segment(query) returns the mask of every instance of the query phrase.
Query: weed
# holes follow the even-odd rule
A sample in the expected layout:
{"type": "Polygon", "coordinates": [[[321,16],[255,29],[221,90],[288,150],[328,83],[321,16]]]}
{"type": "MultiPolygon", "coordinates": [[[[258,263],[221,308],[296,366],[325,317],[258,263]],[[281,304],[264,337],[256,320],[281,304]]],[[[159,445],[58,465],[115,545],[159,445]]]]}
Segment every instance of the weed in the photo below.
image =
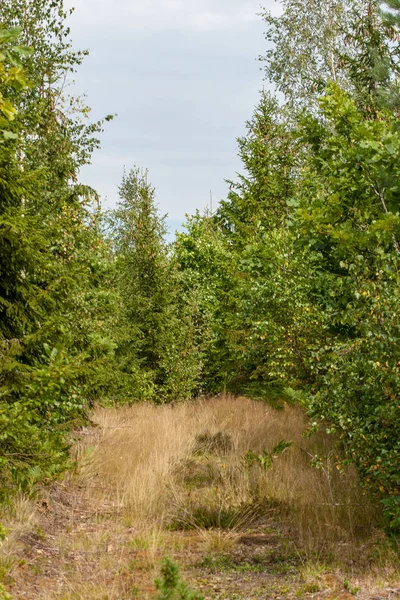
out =
{"type": "Polygon", "coordinates": [[[36,525],[33,529],[33,534],[38,541],[46,541],[47,537],[47,536],[42,527],[38,525],[36,525]]]}
{"type": "Polygon", "coordinates": [[[79,480],[94,508],[108,500],[112,489],[115,504],[121,507],[122,517],[129,526],[145,530],[156,525],[162,528],[167,525],[172,529],[230,529],[246,526],[241,507],[252,507],[253,514],[261,516],[273,508],[275,517],[290,524],[292,538],[311,556],[316,552],[332,553],[333,559],[357,561],[360,547],[378,519],[367,496],[363,496],[354,470],[336,470],[337,452],[332,451],[334,440],[321,433],[306,440],[302,435],[308,423],[301,409],[288,407],[278,413],[261,403],[242,398],[226,397],[160,407],[141,405],[116,409],[99,409],[92,418],[98,425],[75,446],[76,455],[82,459],[79,480]],[[263,469],[244,468],[242,458],[250,448],[265,466],[279,454],[279,461],[266,477],[263,469]],[[311,467],[311,459],[320,456],[319,469],[311,467]],[[285,451],[289,444],[282,439],[289,439],[294,443],[290,452],[285,451]],[[272,450],[265,451],[266,440],[272,450]]]}
{"type": "MultiPolygon", "coordinates": [[[[377,514],[360,486],[354,469],[337,471],[337,455],[333,439],[321,433],[307,439],[302,436],[307,420],[300,409],[288,407],[278,413],[262,403],[242,398],[221,398],[159,407],[143,404],[115,409],[97,409],[92,418],[98,425],[81,436],[73,450],[80,466],[66,475],[62,488],[68,488],[68,498],[81,502],[83,510],[72,504],[64,530],[57,529],[57,541],[52,534],[45,545],[58,545],[61,588],[51,599],[150,598],[154,591],[152,583],[156,566],[167,551],[196,559],[199,552],[207,554],[200,564],[208,571],[242,573],[241,584],[254,579],[250,574],[265,572],[285,583],[280,576],[301,573],[302,594],[311,593],[325,585],[324,564],[353,565],[352,576],[358,568],[369,568],[385,582],[400,577],[396,549],[376,535],[377,514]],[[242,458],[250,448],[265,464],[255,459],[247,467],[242,458]],[[282,438],[293,440],[292,449],[283,453],[282,438]],[[311,465],[311,458],[319,456],[318,470],[311,465]],[[265,469],[270,456],[276,468],[265,469]],[[79,557],[75,562],[68,559],[71,553],[79,557]],[[167,529],[187,531],[174,534],[167,529]]],[[[0,521],[10,533],[0,546],[0,564],[10,568],[9,557],[16,556],[26,533],[45,540],[48,520],[55,519],[52,514],[40,514],[40,524],[46,529],[36,528],[30,504],[21,497],[14,508],[0,513],[0,521]]],[[[215,597],[234,598],[228,591],[218,590],[215,597]]],[[[253,587],[249,597],[258,597],[253,587]]]]}
{"type": "Polygon", "coordinates": [[[288,448],[292,446],[292,442],[283,440],[281,440],[270,452],[264,449],[261,454],[257,454],[251,449],[244,455],[243,460],[246,466],[250,467],[255,463],[257,464],[265,471],[273,466],[275,459],[280,455],[288,448]]]}
{"type": "Polygon", "coordinates": [[[13,600],[13,598],[6,590],[3,586],[4,585],[0,584],[0,600],[13,600]]]}
{"type": "Polygon", "coordinates": [[[174,473],[176,483],[181,483],[188,488],[200,488],[214,485],[221,482],[221,479],[219,465],[216,465],[205,457],[195,458],[189,458],[182,461],[176,466],[174,473]]]}
{"type": "Polygon", "coordinates": [[[147,537],[143,536],[138,536],[128,542],[128,546],[133,549],[138,550],[147,550],[149,547],[149,541],[147,537]]]}
{"type": "Polygon", "coordinates": [[[12,569],[14,563],[14,559],[12,556],[0,555],[0,584],[5,582],[7,579],[12,569]]]}
{"type": "Polygon", "coordinates": [[[0,544],[6,540],[9,532],[8,529],[6,529],[0,522],[0,544]]]}
{"type": "Polygon", "coordinates": [[[199,505],[197,506],[190,506],[173,520],[170,525],[170,530],[179,530],[202,529],[206,530],[219,528],[220,529],[233,529],[241,522],[241,511],[232,507],[224,509],[219,506],[209,506],[199,505]]]}
{"type": "Polygon", "coordinates": [[[29,567],[31,572],[36,576],[40,575],[42,572],[42,566],[39,564],[30,564],[29,567]]]}
{"type": "Polygon", "coordinates": [[[226,531],[219,529],[208,529],[210,530],[199,529],[198,533],[203,543],[205,551],[209,553],[226,553],[231,551],[234,547],[238,539],[238,535],[236,531],[226,531]]]}
{"type": "Polygon", "coordinates": [[[299,569],[299,574],[303,582],[303,586],[302,586],[300,591],[303,593],[313,593],[318,592],[321,588],[321,578],[326,571],[326,566],[317,561],[306,560],[299,569]]]}
{"type": "Polygon", "coordinates": [[[227,554],[218,554],[214,555],[208,554],[195,566],[214,572],[235,570],[237,566],[234,561],[233,555],[227,554]]]}
{"type": "Polygon", "coordinates": [[[356,595],[360,588],[356,586],[352,586],[348,580],[346,578],[343,583],[343,587],[351,594],[354,595],[356,595]]]}

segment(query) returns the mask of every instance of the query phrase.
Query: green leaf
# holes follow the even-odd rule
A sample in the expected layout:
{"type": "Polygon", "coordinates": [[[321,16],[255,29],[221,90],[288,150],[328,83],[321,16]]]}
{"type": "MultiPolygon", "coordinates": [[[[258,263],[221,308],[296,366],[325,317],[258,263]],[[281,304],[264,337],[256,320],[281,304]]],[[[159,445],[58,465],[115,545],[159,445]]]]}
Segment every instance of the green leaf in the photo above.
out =
{"type": "Polygon", "coordinates": [[[33,55],[33,49],[29,47],[25,46],[14,46],[13,49],[13,51],[22,57],[29,57],[33,55]]]}
{"type": "Polygon", "coordinates": [[[22,31],[22,27],[13,27],[9,29],[8,29],[1,27],[0,30],[0,43],[11,43],[16,41],[20,35],[22,31]]]}
{"type": "Polygon", "coordinates": [[[16,139],[18,138],[18,135],[16,133],[4,130],[2,130],[2,132],[3,138],[7,140],[16,139]]]}

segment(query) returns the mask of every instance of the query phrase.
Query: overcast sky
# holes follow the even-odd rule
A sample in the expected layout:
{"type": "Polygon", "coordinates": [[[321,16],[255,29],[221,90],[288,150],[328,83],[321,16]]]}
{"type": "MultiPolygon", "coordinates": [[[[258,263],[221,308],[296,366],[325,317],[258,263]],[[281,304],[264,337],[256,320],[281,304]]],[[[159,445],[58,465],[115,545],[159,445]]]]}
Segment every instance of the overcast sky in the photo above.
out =
{"type": "MultiPolygon", "coordinates": [[[[237,156],[236,138],[244,133],[246,120],[250,118],[264,82],[257,57],[265,51],[264,24],[257,14],[260,10],[260,0],[66,0],[66,6],[76,6],[70,22],[74,47],[89,48],[90,54],[76,76],[77,91],[86,92],[93,119],[115,112],[118,117],[106,126],[102,139],[102,149],[94,154],[92,165],[82,172],[82,180],[98,189],[107,207],[115,205],[124,167],[129,169],[135,165],[149,169],[150,179],[157,189],[157,198],[161,211],[168,214],[172,230],[184,220],[186,214],[206,207],[212,189],[214,203],[226,196],[227,188],[224,179],[234,177],[240,166],[237,156]]],[[[262,5],[276,11],[280,8],[274,0],[263,0],[262,5]]]]}

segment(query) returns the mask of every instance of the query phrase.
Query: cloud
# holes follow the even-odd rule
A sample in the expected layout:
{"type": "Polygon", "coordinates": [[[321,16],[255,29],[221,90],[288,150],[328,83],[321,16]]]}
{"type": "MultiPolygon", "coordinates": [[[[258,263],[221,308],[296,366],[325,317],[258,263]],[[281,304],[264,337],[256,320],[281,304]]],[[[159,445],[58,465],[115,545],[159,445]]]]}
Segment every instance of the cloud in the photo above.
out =
{"type": "MultiPolygon", "coordinates": [[[[242,29],[250,22],[258,19],[257,14],[260,10],[259,0],[133,0],[80,0],[80,4],[76,4],[71,0],[67,0],[67,5],[76,5],[74,19],[80,24],[90,27],[124,30],[156,31],[176,30],[213,31],[231,29],[242,29]]],[[[272,7],[276,3],[272,0],[266,0],[265,4],[272,7]]]]}

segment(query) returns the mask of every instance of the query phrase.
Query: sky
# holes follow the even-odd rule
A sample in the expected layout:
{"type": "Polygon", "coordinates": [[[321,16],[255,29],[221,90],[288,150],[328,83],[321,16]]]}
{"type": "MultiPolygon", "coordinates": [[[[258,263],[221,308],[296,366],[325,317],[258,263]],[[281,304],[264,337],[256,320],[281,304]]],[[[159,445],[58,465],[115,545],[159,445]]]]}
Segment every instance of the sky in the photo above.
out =
{"type": "MultiPolygon", "coordinates": [[[[74,48],[87,48],[91,51],[75,77],[75,92],[86,94],[92,120],[116,113],[117,117],[106,125],[101,138],[102,148],[94,154],[92,164],[82,170],[81,180],[99,191],[105,208],[114,207],[118,199],[118,189],[124,170],[136,166],[149,169],[149,179],[156,189],[160,212],[168,215],[169,228],[174,231],[185,219],[185,215],[204,210],[209,205],[211,190],[214,209],[219,200],[226,197],[228,187],[224,179],[234,179],[241,166],[237,154],[236,138],[245,133],[245,123],[251,116],[264,83],[258,55],[265,53],[264,24],[260,16],[260,0],[65,0],[66,7],[76,7],[70,21],[74,48]]],[[[277,13],[280,4],[272,0],[264,0],[261,5],[277,13]]]]}

